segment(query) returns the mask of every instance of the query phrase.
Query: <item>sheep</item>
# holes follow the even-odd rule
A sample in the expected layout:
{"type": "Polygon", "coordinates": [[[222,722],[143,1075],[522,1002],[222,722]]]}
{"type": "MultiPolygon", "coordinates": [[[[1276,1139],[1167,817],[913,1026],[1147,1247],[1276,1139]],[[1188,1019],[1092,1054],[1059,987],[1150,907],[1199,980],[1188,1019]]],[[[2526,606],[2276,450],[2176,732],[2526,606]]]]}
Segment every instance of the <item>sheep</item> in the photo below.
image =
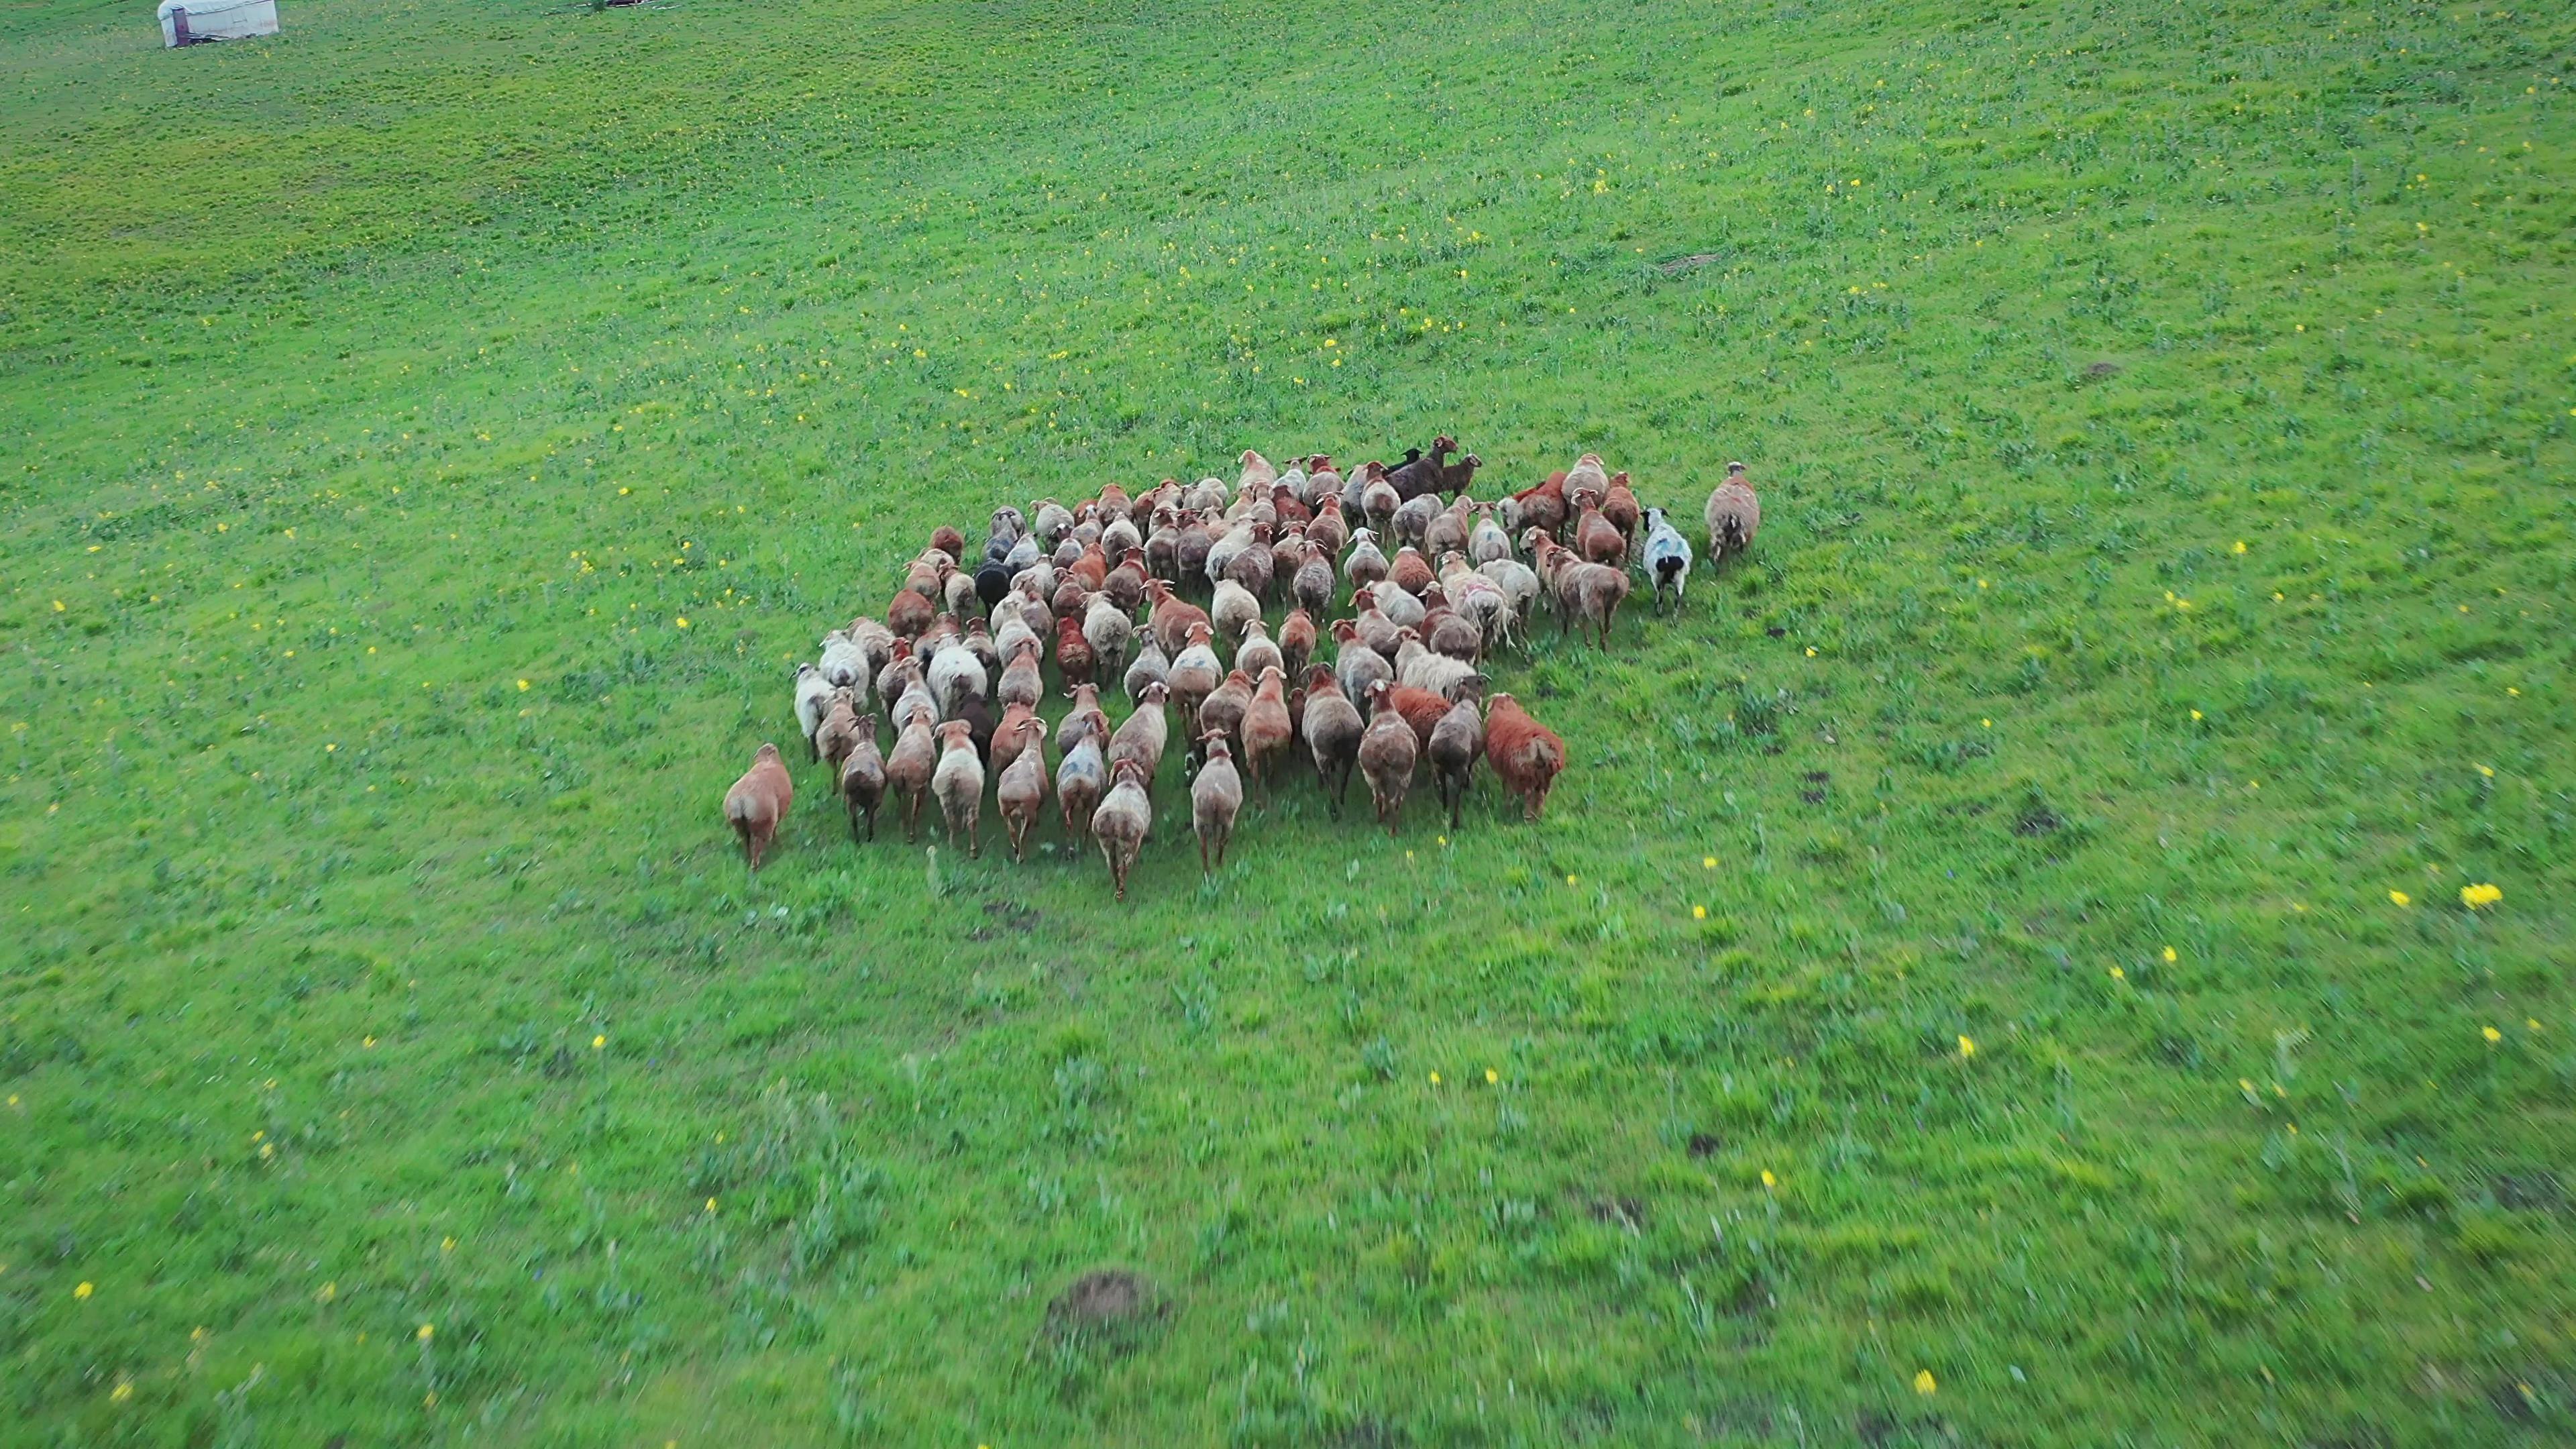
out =
{"type": "Polygon", "coordinates": [[[809,762],[820,759],[820,750],[816,737],[835,689],[816,665],[801,663],[795,669],[794,709],[801,731],[809,745],[809,762]]]}
{"type": "MultiPolygon", "coordinates": [[[[1418,596],[1390,583],[1382,583],[1365,589],[1366,607],[1376,609],[1397,628],[1418,627],[1425,618],[1427,607],[1418,596]]],[[[1359,596],[1355,595],[1354,604],[1360,603],[1359,596]]]]}
{"type": "Polygon", "coordinates": [[[1132,510],[1132,499],[1121,486],[1113,482],[1103,485],[1095,504],[1096,515],[1103,524],[1127,517],[1132,510]]]}
{"type": "Polygon", "coordinates": [[[1600,506],[1604,518],[1618,529],[1625,543],[1633,549],[1643,520],[1639,502],[1630,485],[1628,472],[1622,471],[1611,475],[1607,492],[1600,506]]]}
{"type": "Polygon", "coordinates": [[[911,655],[910,641],[897,641],[893,658],[878,673],[875,680],[876,695],[887,717],[899,725],[901,717],[895,714],[895,707],[909,687],[921,679],[921,666],[911,655]]]}
{"type": "Polygon", "coordinates": [[[1358,511],[1367,518],[1373,529],[1384,531],[1390,528],[1404,500],[1401,491],[1373,464],[1364,466],[1358,501],[1358,511]]]}
{"type": "Polygon", "coordinates": [[[1390,568],[1387,558],[1377,546],[1377,535],[1371,528],[1361,528],[1353,532],[1349,551],[1342,563],[1344,577],[1355,589],[1377,583],[1387,578],[1390,568]]]}
{"type": "Polygon", "coordinates": [[[724,813],[743,846],[750,869],[756,872],[792,802],[793,782],[775,744],[765,742],[757,747],[753,763],[729,789],[724,800],[724,813]]]}
{"type": "Polygon", "coordinates": [[[934,529],[929,544],[929,550],[946,555],[952,562],[964,556],[965,542],[961,531],[952,526],[943,524],[934,529]]]}
{"type": "Polygon", "coordinates": [[[856,693],[848,687],[834,690],[815,740],[818,758],[826,762],[836,775],[844,761],[855,747],[859,734],[856,693]]]}
{"type": "Polygon", "coordinates": [[[1317,454],[1310,456],[1306,462],[1307,482],[1301,496],[1310,506],[1320,510],[1327,498],[1337,498],[1344,480],[1327,455],[1317,454]]]}
{"type": "MultiPolygon", "coordinates": [[[[1021,722],[1020,749],[1010,764],[1002,769],[996,787],[997,806],[1004,818],[1014,861],[1025,861],[1025,842],[1044,804],[1048,778],[1044,747],[1046,728],[1043,720],[1032,716],[1021,722]]],[[[1001,753],[1001,737],[996,738],[996,755],[1001,753]]]]}
{"type": "Polygon", "coordinates": [[[1265,667],[1284,667],[1284,657],[1280,646],[1269,638],[1261,620],[1256,618],[1245,622],[1242,628],[1242,639],[1237,648],[1234,662],[1236,668],[1257,680],[1265,667]]]}
{"type": "Polygon", "coordinates": [[[1058,636],[1057,655],[1061,676],[1067,684],[1088,683],[1095,677],[1097,656],[1081,625],[1071,619],[1060,619],[1055,622],[1058,636]]]}
{"type": "Polygon", "coordinates": [[[1150,777],[1142,763],[1127,759],[1114,765],[1114,784],[1090,815],[1090,827],[1110,870],[1116,899],[1124,902],[1127,880],[1151,826],[1151,800],[1145,784],[1150,777]]]}
{"type": "Polygon", "coordinates": [[[1480,652],[1490,652],[1500,646],[1507,631],[1512,604],[1496,581],[1472,568],[1464,555],[1453,551],[1443,557],[1440,588],[1457,612],[1474,623],[1480,631],[1480,652]]]}
{"type": "Polygon", "coordinates": [[[1023,534],[1014,543],[1002,562],[1014,581],[1023,573],[1042,564],[1046,556],[1036,537],[1030,534],[1023,534]]]}
{"type": "Polygon", "coordinates": [[[1079,634],[1094,662],[1094,668],[1116,673],[1123,670],[1134,629],[1131,614],[1104,593],[1091,596],[1080,624],[1079,634]]]}
{"type": "Polygon", "coordinates": [[[989,768],[997,776],[1008,769],[1024,747],[1025,725],[1032,720],[1040,722],[1043,739],[1043,722],[1033,705],[1016,703],[1006,708],[990,737],[989,768]]]}
{"type": "Polygon", "coordinates": [[[1531,717],[1508,692],[1493,695],[1485,723],[1485,753],[1506,789],[1523,799],[1526,820],[1540,820],[1548,794],[1567,761],[1564,740],[1531,717]]]}
{"type": "Polygon", "coordinates": [[[1101,739],[1105,748],[1111,733],[1107,715],[1100,705],[1098,689],[1094,684],[1076,685],[1067,695],[1074,703],[1060,721],[1056,738],[1056,747],[1060,753],[1069,749],[1087,732],[1101,739]]]}
{"type": "Polygon", "coordinates": [[[1343,513],[1340,497],[1328,494],[1319,501],[1315,515],[1309,522],[1305,530],[1308,541],[1321,550],[1328,566],[1350,540],[1350,527],[1343,513]]]}
{"type": "Polygon", "coordinates": [[[1239,726],[1246,761],[1255,780],[1263,786],[1265,801],[1276,762],[1285,755],[1294,740],[1295,724],[1287,702],[1284,669],[1274,663],[1261,669],[1258,682],[1239,726]]]}
{"type": "Polygon", "coordinates": [[[1174,657],[1168,678],[1170,694],[1180,709],[1184,725],[1192,725],[1201,702],[1223,681],[1223,669],[1211,644],[1213,630],[1207,623],[1191,625],[1185,648],[1174,657]]]}
{"type": "Polygon", "coordinates": [[[1359,713],[1335,681],[1332,670],[1318,663],[1308,668],[1303,715],[1299,722],[1320,779],[1327,789],[1332,817],[1339,820],[1346,793],[1350,770],[1357,760],[1358,746],[1366,726],[1359,713]]]}
{"type": "Polygon", "coordinates": [[[819,669],[828,683],[836,687],[856,684],[869,677],[867,653],[843,631],[836,630],[824,636],[821,645],[819,669]]]}
{"type": "Polygon", "coordinates": [[[1214,544],[1214,536],[1208,524],[1206,511],[1191,513],[1182,520],[1175,541],[1175,580],[1196,580],[1204,577],[1208,555],[1214,544]]]}
{"type": "Polygon", "coordinates": [[[1236,556],[1255,548],[1254,525],[1250,519],[1241,519],[1234,522],[1223,534],[1212,541],[1202,567],[1203,578],[1212,587],[1229,576],[1229,570],[1236,556]]]}
{"type": "Polygon", "coordinates": [[[1313,617],[1305,608],[1292,608],[1282,623],[1277,642],[1282,658],[1283,669],[1291,677],[1301,677],[1316,645],[1317,633],[1313,617]]]}
{"type": "Polygon", "coordinates": [[[1240,457],[1241,471],[1236,489],[1238,497],[1257,488],[1265,492],[1280,479],[1278,471],[1261,453],[1247,448],[1240,457]]]}
{"type": "Polygon", "coordinates": [[[1472,780],[1474,765],[1484,746],[1484,725],[1473,699],[1461,699],[1450,708],[1433,730],[1425,749],[1436,775],[1453,831],[1459,829],[1461,808],[1472,780]]]}
{"type": "Polygon", "coordinates": [[[1208,614],[1212,636],[1233,641],[1240,639],[1245,622],[1261,620],[1263,613],[1261,601],[1244,586],[1230,578],[1216,583],[1208,614]]]}
{"type": "Polygon", "coordinates": [[[1144,689],[1149,685],[1168,684],[1169,661],[1152,634],[1148,632],[1138,655],[1127,667],[1122,680],[1123,687],[1132,703],[1140,700],[1144,689]]]}
{"type": "Polygon", "coordinates": [[[1586,561],[1616,567],[1624,566],[1627,553],[1627,541],[1621,530],[1612,523],[1597,505],[1590,505],[1581,510],[1575,529],[1577,551],[1586,561]]]}
{"type": "Polygon", "coordinates": [[[1419,748],[1426,750],[1431,736],[1440,721],[1451,709],[1454,701],[1444,695],[1399,684],[1389,688],[1386,695],[1387,701],[1413,732],[1419,748]]]}
{"type": "Polygon", "coordinates": [[[978,824],[984,772],[967,723],[953,720],[940,726],[938,732],[943,748],[932,777],[932,791],[939,801],[950,845],[954,848],[961,829],[966,837],[971,858],[980,856],[978,824]]]}
{"type": "Polygon", "coordinates": [[[1103,592],[1118,611],[1130,615],[1143,602],[1149,574],[1142,548],[1127,548],[1104,579],[1103,592]]]}
{"type": "Polygon", "coordinates": [[[1242,782],[1223,732],[1212,730],[1202,737],[1201,744],[1207,758],[1191,784],[1193,823],[1201,851],[1203,876],[1223,867],[1225,850],[1243,801],[1242,782]]]}
{"type": "Polygon", "coordinates": [[[1479,507],[1477,521],[1470,534],[1465,551],[1473,563],[1480,566],[1490,561],[1510,559],[1515,555],[1509,533],[1495,521],[1493,505],[1483,505],[1479,507]]]}
{"type": "Polygon", "coordinates": [[[1114,769],[1123,762],[1132,762],[1143,768],[1147,789],[1159,770],[1159,764],[1168,743],[1170,725],[1163,705],[1169,691],[1165,685],[1158,683],[1148,686],[1135,711],[1120,724],[1108,743],[1106,757],[1108,765],[1114,769]]]}
{"type": "Polygon", "coordinates": [[[969,604],[980,604],[979,584],[976,575],[954,568],[944,568],[941,572],[941,594],[944,611],[961,617],[967,613],[969,604]]]}
{"type": "Polygon", "coordinates": [[[1758,527],[1760,512],[1758,498],[1746,475],[1746,465],[1739,461],[1727,464],[1727,477],[1711,494],[1705,506],[1704,516],[1713,566],[1727,554],[1749,548],[1758,527]]]}
{"type": "Polygon", "coordinates": [[[931,623],[937,612],[937,606],[929,598],[907,587],[898,590],[889,603],[886,612],[886,623],[899,637],[907,639],[916,638],[931,623]]]}
{"type": "Polygon", "coordinates": [[[1509,614],[1502,628],[1502,638],[1518,637],[1526,644],[1526,626],[1536,602],[1542,592],[1541,582],[1535,571],[1515,558],[1501,558],[1480,563],[1476,571],[1494,582],[1506,600],[1509,614]]]}
{"type": "Polygon", "coordinates": [[[1423,544],[1426,532],[1433,521],[1445,513],[1444,501],[1436,494],[1424,493],[1406,500],[1397,508],[1393,517],[1393,532],[1400,542],[1418,545],[1423,544]]]}
{"type": "MultiPolygon", "coordinates": [[[[1351,622],[1356,627],[1359,643],[1392,660],[1406,632],[1404,627],[1396,623],[1373,602],[1378,591],[1374,587],[1370,592],[1370,601],[1351,622]]],[[[1401,594],[1399,590],[1387,589],[1389,594],[1401,594]]]]}
{"type": "Polygon", "coordinates": [[[930,788],[938,753],[933,731],[934,721],[926,715],[916,715],[901,725],[896,744],[886,761],[887,786],[905,800],[906,842],[916,841],[918,819],[923,800],[930,788]]]}
{"type": "Polygon", "coordinates": [[[927,671],[927,683],[944,719],[955,719],[967,697],[982,699],[989,684],[984,668],[971,650],[961,647],[942,649],[932,660],[927,671]]]}
{"type": "Polygon", "coordinates": [[[1451,698],[1464,685],[1481,685],[1487,678],[1472,664],[1415,644],[1399,654],[1403,661],[1396,666],[1395,682],[1405,687],[1451,698]]]}
{"type": "Polygon", "coordinates": [[[1561,471],[1552,474],[1541,484],[1512,495],[1497,505],[1497,514],[1508,533],[1517,533],[1525,528],[1536,528],[1552,536],[1562,527],[1568,515],[1565,488],[1568,475],[1561,471]]]}
{"type": "Polygon", "coordinates": [[[1336,593],[1336,585],[1332,565],[1323,549],[1308,538],[1302,545],[1300,562],[1291,575],[1291,595],[1298,607],[1316,615],[1329,613],[1336,593]]]}
{"type": "Polygon", "coordinates": [[[970,580],[971,593],[989,617],[1008,594],[1014,570],[1006,563],[1007,548],[1003,558],[989,558],[977,566],[970,580]]]}
{"type": "Polygon", "coordinates": [[[885,793],[887,781],[885,763],[876,741],[876,717],[872,714],[862,717],[856,743],[842,763],[837,785],[846,809],[854,845],[860,840],[860,818],[863,811],[866,817],[866,839],[873,840],[876,813],[885,793]]]}
{"type": "Polygon", "coordinates": [[[1131,553],[1136,556],[1138,573],[1142,575],[1142,554],[1143,534],[1131,518],[1121,516],[1104,526],[1100,540],[1100,547],[1105,557],[1113,561],[1124,561],[1131,553]]]}
{"type": "Polygon", "coordinates": [[[1251,524],[1251,543],[1228,560],[1224,573],[1226,579],[1238,584],[1258,600],[1266,600],[1275,582],[1276,562],[1270,539],[1272,525],[1255,519],[1251,524]]]}
{"type": "Polygon", "coordinates": [[[1337,619],[1332,627],[1337,649],[1333,673],[1344,694],[1353,699],[1366,698],[1369,687],[1376,682],[1394,680],[1394,668],[1388,658],[1359,641],[1355,621],[1337,619]]]}
{"type": "Polygon", "coordinates": [[[1587,452],[1580,457],[1572,469],[1568,470],[1563,485],[1566,502],[1576,513],[1588,506],[1598,506],[1608,494],[1609,478],[1599,454],[1587,452]]]}
{"type": "Polygon", "coordinates": [[[915,665],[908,672],[909,681],[890,709],[890,718],[898,733],[917,719],[935,726],[943,717],[931,690],[915,665]]]}
{"type": "Polygon", "coordinates": [[[1181,576],[1178,569],[1178,542],[1180,534],[1178,515],[1170,509],[1160,509],[1153,518],[1154,526],[1147,536],[1144,547],[1145,568],[1148,577],[1175,581],[1181,576]]]}
{"type": "Polygon", "coordinates": [[[1085,546],[1072,562],[1064,567],[1064,572],[1080,582],[1086,591],[1097,591],[1103,587],[1110,565],[1107,555],[1099,542],[1095,540],[1085,546]]]}
{"type": "Polygon", "coordinates": [[[1065,830],[1070,839],[1078,841],[1089,834],[1091,817],[1106,788],[1105,740],[1087,735],[1063,755],[1056,777],[1056,791],[1065,830]]]}
{"type": "Polygon", "coordinates": [[[1665,509],[1655,507],[1645,510],[1644,521],[1647,532],[1641,558],[1654,591],[1654,610],[1661,614],[1665,587],[1671,586],[1676,608],[1683,602],[1688,574],[1692,563],[1692,550],[1683,535],[1670,525],[1665,509]]]}
{"type": "Polygon", "coordinates": [[[1034,534],[1050,548],[1072,528],[1074,521],[1072,514],[1051,497],[1035,500],[1032,506],[1034,534]]]}
{"type": "Polygon", "coordinates": [[[1175,657],[1187,646],[1188,634],[1192,626],[1211,624],[1208,612],[1177,598],[1169,582],[1157,580],[1149,584],[1148,596],[1154,601],[1147,626],[1167,657],[1175,657]]]}
{"type": "Polygon", "coordinates": [[[1600,647],[1606,649],[1609,629],[1617,608],[1631,588],[1627,574],[1619,569],[1578,559],[1568,550],[1532,530],[1525,540],[1539,560],[1538,574],[1555,598],[1562,636],[1578,617],[1586,623],[1588,634],[1597,625],[1600,647]]]}
{"type": "Polygon", "coordinates": [[[1427,524],[1417,541],[1426,557],[1437,558],[1448,552],[1465,549],[1469,533],[1468,519],[1472,516],[1475,505],[1472,500],[1462,496],[1449,507],[1443,510],[1427,524]]]}
{"type": "Polygon", "coordinates": [[[1046,640],[1055,633],[1055,621],[1050,613],[1047,620],[1047,633],[1040,633],[1020,607],[1018,597],[1014,595],[1008,597],[995,617],[992,639],[997,655],[1006,660],[1012,657],[1023,642],[1034,644],[1043,658],[1046,640]]]}
{"type": "MultiPolygon", "coordinates": [[[[1207,733],[1216,732],[1231,737],[1237,736],[1253,695],[1253,680],[1240,668],[1235,668],[1200,703],[1192,716],[1194,739],[1203,738],[1207,733]]],[[[1201,751],[1193,748],[1193,758],[1203,758],[1201,751]]]]}
{"type": "Polygon", "coordinates": [[[1390,565],[1389,581],[1399,588],[1418,597],[1435,581],[1435,574],[1430,564],[1421,551],[1409,545],[1403,545],[1390,565]]]}
{"type": "Polygon", "coordinates": [[[1382,682],[1371,688],[1373,713],[1358,745],[1358,763],[1370,786],[1378,820],[1393,836],[1421,747],[1415,732],[1392,702],[1392,686],[1382,682]]]}
{"type": "Polygon", "coordinates": [[[1428,615],[1420,631],[1426,644],[1435,652],[1472,665],[1480,660],[1485,640],[1484,630],[1479,621],[1450,607],[1435,607],[1428,615]]]}
{"type": "Polygon", "coordinates": [[[1024,642],[1003,670],[994,698],[1006,707],[1014,703],[1033,704],[1042,697],[1044,688],[1040,671],[1038,647],[1033,638],[1024,642]]]}

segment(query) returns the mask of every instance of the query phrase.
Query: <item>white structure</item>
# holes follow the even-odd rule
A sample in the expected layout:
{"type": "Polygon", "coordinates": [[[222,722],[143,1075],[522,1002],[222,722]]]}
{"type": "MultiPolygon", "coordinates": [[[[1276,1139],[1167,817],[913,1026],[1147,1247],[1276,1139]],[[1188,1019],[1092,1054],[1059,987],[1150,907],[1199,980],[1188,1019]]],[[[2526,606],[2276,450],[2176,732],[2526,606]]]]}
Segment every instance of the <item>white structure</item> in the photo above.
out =
{"type": "Polygon", "coordinates": [[[175,47],[208,40],[244,38],[276,34],[279,29],[275,0],[163,0],[157,10],[166,46],[175,47]]]}

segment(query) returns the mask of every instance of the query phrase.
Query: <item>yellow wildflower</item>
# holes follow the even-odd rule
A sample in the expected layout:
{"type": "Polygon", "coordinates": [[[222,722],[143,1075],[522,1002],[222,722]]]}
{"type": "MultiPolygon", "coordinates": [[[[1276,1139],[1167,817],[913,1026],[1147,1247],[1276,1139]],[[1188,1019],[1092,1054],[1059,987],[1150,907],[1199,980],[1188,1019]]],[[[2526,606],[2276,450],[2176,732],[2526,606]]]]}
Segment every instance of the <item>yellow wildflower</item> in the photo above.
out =
{"type": "Polygon", "coordinates": [[[2411,906],[2411,898],[2405,891],[2392,889],[2387,893],[2390,901],[2401,908],[2411,906]]]}
{"type": "Polygon", "coordinates": [[[1919,1395],[1933,1395],[1937,1390],[1937,1382],[1932,1372],[1928,1369],[1922,1369],[1916,1374],[1913,1381],[1913,1387],[1919,1395]]]}
{"type": "Polygon", "coordinates": [[[1961,1035],[1957,1038],[1959,1053],[1964,1058],[1974,1057],[1977,1049],[1975,1041],[1966,1035],[1961,1035]]]}

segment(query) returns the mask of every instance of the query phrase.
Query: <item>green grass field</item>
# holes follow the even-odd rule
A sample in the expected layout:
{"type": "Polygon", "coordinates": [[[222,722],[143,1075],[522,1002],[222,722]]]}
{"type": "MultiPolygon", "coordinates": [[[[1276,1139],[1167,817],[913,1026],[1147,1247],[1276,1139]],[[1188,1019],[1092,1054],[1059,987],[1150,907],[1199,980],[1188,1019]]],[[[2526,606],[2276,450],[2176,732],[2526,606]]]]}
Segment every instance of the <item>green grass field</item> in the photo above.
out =
{"type": "Polygon", "coordinates": [[[2548,1444],[2576,1435],[2576,717],[2568,706],[2576,561],[2576,16],[2554,7],[2116,0],[1178,5],[283,0],[281,37],[165,53],[145,3],[0,8],[0,721],[0,1442],[34,1445],[559,1445],[2548,1444]],[[1632,606],[1605,658],[1554,636],[1494,672],[1572,747],[1546,820],[1527,826],[1489,777],[1446,837],[1425,781],[1395,840],[1298,785],[1246,811],[1227,870],[1203,885],[1167,761],[1161,826],[1125,908],[1052,822],[1029,865],[848,839],[814,769],[771,868],[747,875],[717,805],[759,740],[792,740],[787,662],[887,595],[929,528],[1011,502],[1223,473],[1241,448],[1386,457],[1452,431],[1513,489],[1595,448],[1690,520],[1730,456],[1764,488],[1763,538],[1662,621],[1632,606]],[[1110,1331],[1061,1333],[1047,1305],[1096,1267],[1144,1274],[1153,1310],[1110,1331]]]}

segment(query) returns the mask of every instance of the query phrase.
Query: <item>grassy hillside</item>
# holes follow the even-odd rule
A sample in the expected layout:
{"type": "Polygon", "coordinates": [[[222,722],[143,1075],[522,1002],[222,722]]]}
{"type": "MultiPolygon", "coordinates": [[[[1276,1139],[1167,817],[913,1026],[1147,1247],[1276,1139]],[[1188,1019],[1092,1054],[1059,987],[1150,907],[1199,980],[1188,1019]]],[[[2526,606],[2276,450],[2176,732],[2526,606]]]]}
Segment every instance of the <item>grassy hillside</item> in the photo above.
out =
{"type": "Polygon", "coordinates": [[[2576,401],[2576,21],[2550,8],[2215,2],[1142,5],[288,0],[276,40],[161,52],[146,5],[20,4],[0,14],[0,754],[0,1437],[31,1444],[2513,1444],[2576,1433],[2575,719],[2569,707],[2576,401]],[[1383,457],[1451,431],[1515,488],[1593,448],[1688,517],[1732,456],[1764,487],[1762,542],[1663,621],[1632,609],[1606,658],[1545,633],[1497,678],[1570,740],[1574,763],[1537,826],[1485,780],[1454,835],[1419,797],[1393,840],[1299,785],[1252,809],[1214,882],[1167,822],[1125,907],[1051,823],[1032,863],[848,842],[813,770],[772,868],[746,876],[716,806],[758,741],[791,736],[787,669],[829,624],[880,607],[928,528],[1012,502],[1223,471],[1241,448],[1383,457]],[[1150,1312],[1075,1333],[1048,1304],[1098,1267],[1144,1275],[1150,1312]]]}

